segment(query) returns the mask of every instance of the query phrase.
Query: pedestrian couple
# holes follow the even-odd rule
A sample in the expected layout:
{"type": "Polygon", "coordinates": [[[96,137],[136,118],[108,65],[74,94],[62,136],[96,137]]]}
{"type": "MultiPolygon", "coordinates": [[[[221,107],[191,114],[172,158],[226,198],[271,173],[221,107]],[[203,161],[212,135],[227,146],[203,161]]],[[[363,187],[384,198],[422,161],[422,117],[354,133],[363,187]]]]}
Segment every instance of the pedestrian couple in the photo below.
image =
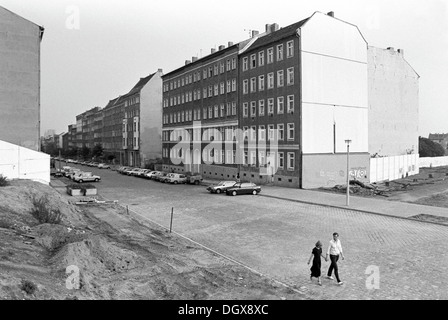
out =
{"type": "Polygon", "coordinates": [[[329,241],[329,246],[325,257],[322,252],[322,242],[318,241],[312,251],[312,253],[308,261],[308,266],[313,258],[313,263],[311,269],[310,267],[311,272],[310,281],[315,276],[318,280],[318,284],[322,286],[321,279],[321,257],[328,261],[328,255],[330,258],[331,263],[327,273],[327,278],[333,280],[334,278],[332,277],[333,269],[338,284],[341,285],[343,284],[339,277],[337,261],[339,260],[339,255],[344,261],[344,256],[342,250],[341,242],[339,239],[339,234],[335,232],[333,235],[333,239],[329,241]]]}

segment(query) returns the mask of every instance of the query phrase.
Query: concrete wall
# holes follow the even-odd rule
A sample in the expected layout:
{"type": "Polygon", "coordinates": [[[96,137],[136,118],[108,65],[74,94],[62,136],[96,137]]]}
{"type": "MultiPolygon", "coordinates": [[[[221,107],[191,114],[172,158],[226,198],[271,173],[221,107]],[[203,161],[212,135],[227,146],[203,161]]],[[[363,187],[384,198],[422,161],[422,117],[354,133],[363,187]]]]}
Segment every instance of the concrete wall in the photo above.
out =
{"type": "Polygon", "coordinates": [[[418,167],[420,168],[437,167],[444,166],[448,166],[448,156],[444,156],[446,157],[431,157],[419,158],[418,167]]]}
{"type": "Polygon", "coordinates": [[[9,179],[25,179],[37,181],[48,185],[50,182],[50,156],[46,154],[22,147],[4,141],[0,141],[0,174],[7,177],[9,179]]]}
{"type": "Polygon", "coordinates": [[[40,27],[29,21],[8,11],[0,6],[0,130],[0,139],[18,145],[34,150],[39,150],[40,124],[40,39],[40,27]]]}
{"type": "Polygon", "coordinates": [[[368,51],[369,97],[369,151],[371,155],[377,154],[384,157],[389,156],[404,155],[412,150],[418,154],[418,131],[419,83],[418,85],[419,76],[405,60],[402,53],[392,50],[369,47],[368,51]]]}
{"type": "Polygon", "coordinates": [[[409,176],[414,175],[419,173],[419,154],[412,154],[410,155],[406,155],[389,157],[375,158],[370,158],[370,182],[393,181],[391,180],[400,179],[409,176]]]}
{"type": "Polygon", "coordinates": [[[140,156],[142,165],[143,167],[146,161],[154,159],[162,158],[162,81],[161,77],[163,73],[159,70],[149,81],[141,91],[140,96],[140,142],[141,140],[140,149],[140,156]]]}
{"type": "MultiPolygon", "coordinates": [[[[303,172],[303,188],[308,189],[322,187],[332,187],[336,185],[342,185],[346,184],[347,178],[347,154],[327,154],[329,155],[318,154],[312,155],[308,154],[303,156],[303,166],[308,169],[303,172]]],[[[369,162],[369,155],[364,153],[355,153],[349,155],[349,172],[351,180],[355,179],[359,181],[368,182],[370,173],[369,162]]]]}

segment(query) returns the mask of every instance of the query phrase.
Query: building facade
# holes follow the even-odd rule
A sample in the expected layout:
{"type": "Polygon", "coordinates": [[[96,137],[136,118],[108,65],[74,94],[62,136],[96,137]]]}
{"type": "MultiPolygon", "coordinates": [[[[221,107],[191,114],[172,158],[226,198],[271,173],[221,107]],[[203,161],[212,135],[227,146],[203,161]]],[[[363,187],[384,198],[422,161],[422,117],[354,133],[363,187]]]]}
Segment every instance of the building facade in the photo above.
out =
{"type": "Polygon", "coordinates": [[[15,14],[0,6],[0,109],[1,114],[0,121],[0,140],[38,151],[40,150],[40,58],[40,46],[44,31],[43,27],[37,25],[15,14]]]}

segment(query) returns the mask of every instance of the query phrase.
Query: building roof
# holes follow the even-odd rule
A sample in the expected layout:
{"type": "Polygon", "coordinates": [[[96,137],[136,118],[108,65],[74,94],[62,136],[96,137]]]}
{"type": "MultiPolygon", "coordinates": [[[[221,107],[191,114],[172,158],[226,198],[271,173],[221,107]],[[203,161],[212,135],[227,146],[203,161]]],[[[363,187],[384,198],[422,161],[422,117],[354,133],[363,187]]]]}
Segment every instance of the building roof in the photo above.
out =
{"type": "Polygon", "coordinates": [[[429,138],[427,139],[434,140],[443,140],[447,138],[448,138],[448,134],[429,134],[429,138]]]}
{"type": "Polygon", "coordinates": [[[40,31],[40,38],[42,39],[44,31],[44,27],[37,24],[15,13],[11,11],[0,5],[0,9],[2,9],[7,12],[8,12],[13,15],[20,18],[21,19],[26,21],[39,27],[40,31]]]}
{"type": "Polygon", "coordinates": [[[153,77],[156,73],[154,73],[144,78],[140,78],[139,82],[124,96],[127,96],[133,94],[141,90],[153,77]]]}

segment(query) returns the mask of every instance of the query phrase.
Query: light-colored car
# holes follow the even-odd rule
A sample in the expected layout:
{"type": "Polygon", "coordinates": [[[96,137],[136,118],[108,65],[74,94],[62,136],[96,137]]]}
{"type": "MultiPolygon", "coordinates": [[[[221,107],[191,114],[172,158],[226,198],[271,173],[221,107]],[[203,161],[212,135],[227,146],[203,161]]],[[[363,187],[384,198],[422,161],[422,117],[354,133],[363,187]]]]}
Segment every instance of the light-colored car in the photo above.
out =
{"type": "Polygon", "coordinates": [[[222,181],[215,185],[211,185],[206,189],[211,193],[215,193],[219,194],[223,192],[225,193],[226,192],[228,188],[233,187],[236,183],[236,181],[222,181]]]}
{"type": "Polygon", "coordinates": [[[84,182],[97,182],[101,180],[100,176],[96,175],[94,175],[90,172],[78,172],[80,173],[76,173],[73,178],[73,181],[81,183],[84,182]]]}
{"type": "Polygon", "coordinates": [[[144,177],[142,178],[146,177],[145,175],[150,172],[152,171],[148,169],[142,169],[138,174],[139,177],[144,177]]]}
{"type": "Polygon", "coordinates": [[[142,170],[143,170],[145,169],[137,168],[133,168],[133,169],[125,173],[128,175],[133,176],[138,176],[142,170]]]}
{"type": "Polygon", "coordinates": [[[186,183],[187,181],[187,177],[183,174],[176,173],[172,173],[166,176],[165,181],[167,183],[177,184],[182,183],[186,183]]]}
{"type": "Polygon", "coordinates": [[[99,169],[109,169],[111,168],[110,165],[102,163],[101,162],[98,166],[99,169]]]}
{"type": "Polygon", "coordinates": [[[72,168],[66,173],[66,177],[72,180],[73,180],[74,175],[77,173],[81,172],[81,170],[76,168],[72,168]]]}
{"type": "Polygon", "coordinates": [[[158,171],[151,171],[147,173],[144,176],[145,178],[150,179],[155,179],[155,177],[159,174],[161,173],[158,171]]]}

